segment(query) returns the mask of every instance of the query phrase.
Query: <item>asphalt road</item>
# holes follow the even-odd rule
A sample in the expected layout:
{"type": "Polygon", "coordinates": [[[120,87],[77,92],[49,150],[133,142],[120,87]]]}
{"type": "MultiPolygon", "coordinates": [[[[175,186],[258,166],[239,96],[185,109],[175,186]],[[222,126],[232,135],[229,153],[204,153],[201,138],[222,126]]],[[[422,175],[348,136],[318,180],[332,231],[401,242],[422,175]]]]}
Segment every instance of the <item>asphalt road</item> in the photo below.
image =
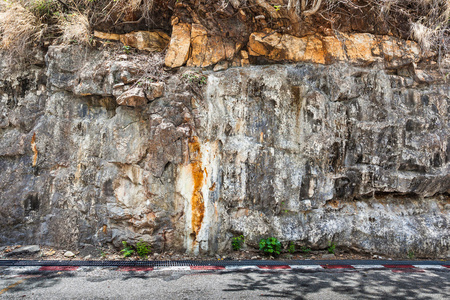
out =
{"type": "Polygon", "coordinates": [[[9,272],[0,276],[0,299],[166,299],[254,299],[258,298],[271,299],[374,299],[450,299],[450,269],[407,270],[382,270],[370,269],[336,270],[250,270],[232,271],[228,270],[199,272],[186,271],[140,272],[119,271],[115,268],[85,268],[74,271],[27,273],[19,273],[9,272]]]}

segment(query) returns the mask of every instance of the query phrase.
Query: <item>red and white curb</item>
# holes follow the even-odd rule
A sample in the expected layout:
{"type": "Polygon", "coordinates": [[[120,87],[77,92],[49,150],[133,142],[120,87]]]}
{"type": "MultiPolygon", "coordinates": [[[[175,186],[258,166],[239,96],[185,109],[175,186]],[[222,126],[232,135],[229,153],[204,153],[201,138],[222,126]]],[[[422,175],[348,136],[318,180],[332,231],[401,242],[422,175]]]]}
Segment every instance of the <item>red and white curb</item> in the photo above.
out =
{"type": "Polygon", "coordinates": [[[278,271],[301,270],[307,271],[334,270],[352,270],[356,271],[361,270],[389,270],[395,273],[411,273],[424,272],[427,270],[450,270],[450,265],[401,265],[397,264],[371,265],[348,265],[327,264],[323,265],[271,265],[249,266],[239,266],[235,265],[225,266],[178,266],[162,267],[158,266],[154,267],[89,267],[67,266],[37,266],[5,267],[0,268],[0,276],[5,273],[5,276],[14,277],[27,276],[23,274],[31,274],[57,272],[64,272],[77,271],[81,272],[96,269],[107,269],[111,271],[132,272],[175,272],[210,271],[278,271]]]}

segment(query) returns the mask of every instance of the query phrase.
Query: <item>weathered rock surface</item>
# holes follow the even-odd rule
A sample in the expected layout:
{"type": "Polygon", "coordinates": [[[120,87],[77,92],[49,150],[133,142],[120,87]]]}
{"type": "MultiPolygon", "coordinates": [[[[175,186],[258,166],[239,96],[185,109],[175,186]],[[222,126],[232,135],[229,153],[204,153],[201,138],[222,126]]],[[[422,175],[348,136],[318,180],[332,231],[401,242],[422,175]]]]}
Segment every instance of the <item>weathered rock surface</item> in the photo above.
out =
{"type": "Polygon", "coordinates": [[[141,88],[133,88],[121,94],[116,100],[118,105],[124,105],[134,107],[142,106],[146,104],[147,104],[147,99],[145,95],[144,90],[141,88]]]}
{"type": "Polygon", "coordinates": [[[165,60],[165,65],[172,68],[179,67],[185,64],[189,58],[189,54],[191,38],[191,24],[181,24],[181,23],[173,26],[171,39],[165,60]]]}
{"type": "Polygon", "coordinates": [[[120,41],[125,45],[131,47],[141,50],[152,52],[159,52],[164,50],[168,45],[170,40],[170,36],[163,32],[159,31],[136,31],[124,34],[107,33],[98,31],[94,31],[94,37],[101,39],[110,40],[120,41]]]}
{"type": "Polygon", "coordinates": [[[391,36],[377,36],[367,33],[355,33],[349,34],[339,33],[334,36],[325,36],[313,35],[301,38],[285,34],[281,34],[274,32],[257,32],[250,35],[248,46],[249,54],[253,56],[262,56],[270,60],[278,61],[282,60],[296,62],[309,62],[322,64],[340,61],[348,61],[354,64],[369,64],[378,61],[384,61],[388,67],[397,67],[417,62],[422,58],[422,54],[418,45],[414,42],[401,40],[391,36]]]}
{"type": "Polygon", "coordinates": [[[139,62],[111,57],[108,52],[74,46],[49,48],[46,67],[33,66],[24,71],[10,72],[2,66],[0,91],[0,244],[36,243],[74,249],[88,245],[113,245],[119,248],[123,240],[133,243],[143,239],[157,252],[170,250],[213,254],[229,250],[232,236],[243,234],[249,247],[256,246],[260,238],[271,236],[316,248],[326,248],[330,240],[338,247],[352,247],[372,252],[399,255],[412,251],[418,256],[444,257],[450,249],[450,177],[449,172],[450,142],[449,113],[450,87],[439,76],[421,68],[414,55],[409,58],[395,51],[371,52],[375,62],[370,66],[365,65],[365,53],[357,52],[354,60],[349,60],[349,46],[332,53],[347,59],[331,65],[311,64],[256,66],[185,76],[176,73],[164,80],[163,91],[154,100],[137,107],[118,106],[115,98],[137,86],[143,74],[139,62]]]}
{"type": "Polygon", "coordinates": [[[151,52],[158,51],[162,51],[166,48],[169,43],[170,37],[166,33],[158,31],[153,32],[147,31],[136,31],[138,32],[133,32],[121,35],[119,39],[125,45],[136,48],[140,50],[150,51],[151,52]]]}

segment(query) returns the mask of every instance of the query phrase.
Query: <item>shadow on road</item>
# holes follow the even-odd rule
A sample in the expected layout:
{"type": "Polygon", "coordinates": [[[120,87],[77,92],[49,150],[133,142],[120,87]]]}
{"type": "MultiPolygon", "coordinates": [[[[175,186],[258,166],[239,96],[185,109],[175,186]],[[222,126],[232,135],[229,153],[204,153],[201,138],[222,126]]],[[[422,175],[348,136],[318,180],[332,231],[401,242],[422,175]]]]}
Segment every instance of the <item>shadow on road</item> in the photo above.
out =
{"type": "Polygon", "coordinates": [[[290,271],[281,273],[251,273],[238,275],[223,291],[228,292],[247,291],[245,290],[258,291],[261,297],[288,297],[294,299],[307,299],[314,295],[318,296],[320,293],[329,291],[335,294],[339,294],[346,298],[369,299],[432,299],[432,295],[440,295],[441,299],[450,299],[450,291],[448,285],[449,272],[441,272],[437,271],[424,273],[395,273],[388,271],[353,272],[349,271],[331,272],[302,272],[290,271]]]}

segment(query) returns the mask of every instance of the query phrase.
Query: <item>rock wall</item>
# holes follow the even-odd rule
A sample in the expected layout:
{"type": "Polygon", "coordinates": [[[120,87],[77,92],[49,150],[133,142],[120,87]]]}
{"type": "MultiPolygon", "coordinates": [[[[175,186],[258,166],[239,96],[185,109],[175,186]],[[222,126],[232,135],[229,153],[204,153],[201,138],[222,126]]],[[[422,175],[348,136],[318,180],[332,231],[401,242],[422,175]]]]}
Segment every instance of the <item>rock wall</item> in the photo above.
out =
{"type": "MultiPolygon", "coordinates": [[[[247,46],[230,45],[205,33],[199,24],[175,24],[167,55],[133,55],[77,46],[51,46],[43,59],[25,70],[12,71],[2,64],[0,89],[0,244],[35,243],[74,248],[89,244],[120,246],[123,240],[133,243],[142,239],[152,244],[155,250],[213,254],[229,251],[232,236],[243,234],[249,246],[256,246],[260,238],[270,236],[319,249],[326,248],[330,240],[338,246],[400,256],[412,250],[417,256],[444,257],[450,249],[450,166],[449,111],[450,87],[429,59],[433,54],[423,54],[417,45],[394,38],[367,34],[345,34],[343,41],[315,35],[301,39],[289,35],[253,33],[247,46]],[[148,69],[164,61],[169,67],[189,65],[174,71],[166,72],[154,81],[147,77],[148,69]],[[262,62],[292,61],[288,64],[248,65],[262,62]],[[194,68],[214,65],[215,70],[194,68]],[[281,47],[275,39],[284,41],[281,47]]],[[[126,38],[146,50],[146,35],[167,40],[167,36],[138,34],[136,39],[126,38]]]]}

